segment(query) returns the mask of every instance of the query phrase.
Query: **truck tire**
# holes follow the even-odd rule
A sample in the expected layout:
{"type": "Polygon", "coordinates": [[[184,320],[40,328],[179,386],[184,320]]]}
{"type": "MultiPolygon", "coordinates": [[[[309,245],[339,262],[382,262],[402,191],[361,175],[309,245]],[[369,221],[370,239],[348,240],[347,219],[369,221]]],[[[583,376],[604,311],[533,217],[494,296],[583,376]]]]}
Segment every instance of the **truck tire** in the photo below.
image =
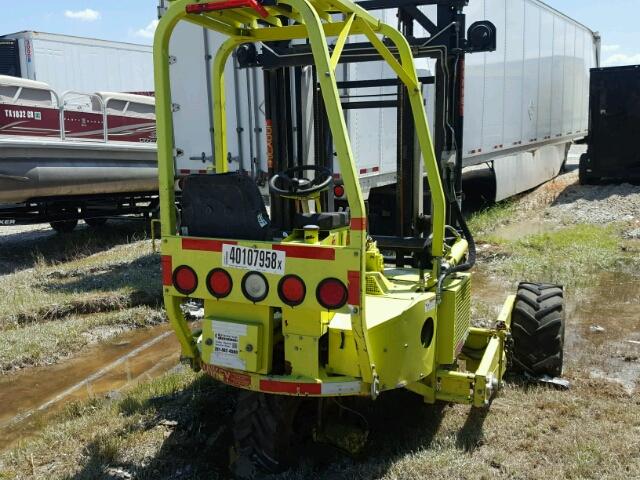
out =
{"type": "Polygon", "coordinates": [[[55,221],[50,223],[51,228],[58,233],[63,234],[71,233],[76,227],[78,223],[78,220],[65,220],[61,221],[55,221]]]}
{"type": "Polygon", "coordinates": [[[515,305],[512,313],[511,326],[513,345],[511,356],[512,371],[519,373],[527,373],[535,376],[548,375],[554,377],[561,376],[563,369],[563,353],[565,330],[565,313],[563,293],[563,288],[557,285],[522,282],[518,288],[515,305]]]}
{"type": "Polygon", "coordinates": [[[275,395],[244,391],[239,394],[233,421],[233,432],[235,443],[235,458],[232,462],[232,470],[236,478],[243,479],[261,478],[262,475],[282,472],[289,467],[294,457],[295,441],[294,422],[302,400],[298,397],[275,395]]]}
{"type": "Polygon", "coordinates": [[[587,171],[589,161],[587,153],[581,155],[579,163],[579,183],[582,185],[597,185],[600,179],[594,176],[587,171]]]}
{"type": "Polygon", "coordinates": [[[84,221],[88,226],[95,228],[104,226],[107,222],[108,218],[85,218],[84,221]]]}

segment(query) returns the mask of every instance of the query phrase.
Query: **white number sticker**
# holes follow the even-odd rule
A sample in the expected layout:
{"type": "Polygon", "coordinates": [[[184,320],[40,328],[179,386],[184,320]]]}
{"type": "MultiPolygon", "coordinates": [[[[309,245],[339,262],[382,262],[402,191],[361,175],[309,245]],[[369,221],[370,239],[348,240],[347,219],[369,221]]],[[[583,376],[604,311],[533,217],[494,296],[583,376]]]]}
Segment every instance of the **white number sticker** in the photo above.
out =
{"type": "Polygon", "coordinates": [[[226,244],[224,244],[222,249],[223,261],[223,266],[233,268],[237,268],[247,270],[252,270],[280,275],[284,275],[286,255],[283,251],[276,250],[252,248],[226,244]]]}

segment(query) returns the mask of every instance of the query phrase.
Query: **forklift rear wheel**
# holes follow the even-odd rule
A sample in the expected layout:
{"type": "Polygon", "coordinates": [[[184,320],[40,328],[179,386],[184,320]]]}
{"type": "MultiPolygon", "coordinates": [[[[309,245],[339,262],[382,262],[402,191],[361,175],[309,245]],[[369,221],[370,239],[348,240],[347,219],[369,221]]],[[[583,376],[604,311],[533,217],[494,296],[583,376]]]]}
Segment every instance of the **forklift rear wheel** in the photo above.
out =
{"type": "Polygon", "coordinates": [[[243,479],[261,478],[262,475],[282,472],[288,468],[295,457],[295,447],[298,443],[299,438],[296,429],[296,418],[301,406],[302,399],[298,397],[265,394],[253,392],[243,391],[238,397],[234,419],[233,431],[235,443],[235,458],[232,463],[232,470],[236,478],[243,479]]]}
{"type": "Polygon", "coordinates": [[[104,226],[107,222],[107,218],[87,218],[83,220],[88,226],[93,227],[99,227],[104,226]]]}
{"type": "Polygon", "coordinates": [[[561,376],[563,368],[563,353],[565,330],[565,313],[563,293],[563,287],[556,285],[524,282],[519,285],[512,315],[511,327],[513,340],[512,363],[512,369],[520,373],[525,372],[535,376],[548,375],[554,377],[561,376]]]}
{"type": "Polygon", "coordinates": [[[65,220],[61,221],[55,221],[50,223],[51,228],[58,233],[65,234],[70,233],[74,230],[78,223],[78,220],[65,220]]]}

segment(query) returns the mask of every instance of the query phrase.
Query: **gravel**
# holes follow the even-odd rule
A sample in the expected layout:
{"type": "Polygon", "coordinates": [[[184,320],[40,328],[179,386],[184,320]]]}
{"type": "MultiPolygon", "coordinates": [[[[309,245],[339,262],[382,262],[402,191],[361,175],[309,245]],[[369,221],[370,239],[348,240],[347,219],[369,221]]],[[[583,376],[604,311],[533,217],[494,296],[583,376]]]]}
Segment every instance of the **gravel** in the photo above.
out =
{"type": "Polygon", "coordinates": [[[568,223],[580,223],[603,224],[615,222],[635,222],[640,221],[640,186],[627,184],[613,185],[583,186],[577,184],[568,187],[552,204],[547,211],[547,216],[558,217],[568,223]]]}

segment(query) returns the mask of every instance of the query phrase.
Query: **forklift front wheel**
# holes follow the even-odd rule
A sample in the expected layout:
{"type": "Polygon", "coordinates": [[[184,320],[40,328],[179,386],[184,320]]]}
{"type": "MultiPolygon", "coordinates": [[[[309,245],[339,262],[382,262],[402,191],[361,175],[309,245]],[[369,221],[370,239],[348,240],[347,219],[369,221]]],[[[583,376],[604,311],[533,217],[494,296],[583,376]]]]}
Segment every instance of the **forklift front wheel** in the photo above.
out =
{"type": "Polygon", "coordinates": [[[565,330],[565,313],[563,293],[563,287],[556,285],[523,282],[519,284],[516,300],[512,314],[511,328],[513,340],[512,363],[512,369],[516,372],[521,373],[525,372],[534,376],[548,375],[552,377],[560,377],[563,370],[563,353],[565,330]]]}

